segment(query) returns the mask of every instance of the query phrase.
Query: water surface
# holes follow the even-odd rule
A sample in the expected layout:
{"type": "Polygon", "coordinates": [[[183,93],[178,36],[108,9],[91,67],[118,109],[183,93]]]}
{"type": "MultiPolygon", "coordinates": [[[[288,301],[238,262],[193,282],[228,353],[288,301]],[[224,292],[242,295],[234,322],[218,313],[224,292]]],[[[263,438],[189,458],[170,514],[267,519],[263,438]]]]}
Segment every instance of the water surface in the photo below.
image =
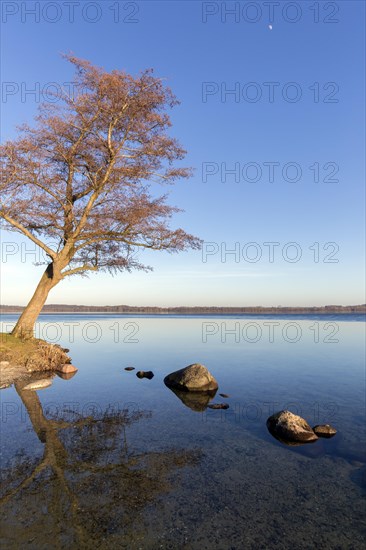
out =
{"type": "MultiPolygon", "coordinates": [[[[195,549],[292,548],[361,548],[365,537],[365,330],[364,317],[357,315],[323,316],[175,316],[87,315],[41,315],[35,334],[68,348],[78,373],[68,381],[54,375],[51,387],[33,393],[18,385],[1,391],[2,543],[9,548],[191,548],[195,549]],[[228,402],[228,410],[212,410],[175,394],[163,384],[164,375],[195,362],[204,363],[220,384],[212,403],[228,402]],[[298,447],[289,447],[275,440],[266,429],[267,416],[285,408],[306,418],[310,424],[331,423],[339,431],[334,438],[298,447]],[[137,378],[136,370],[153,370],[153,380],[137,378]],[[124,371],[126,366],[135,366],[135,371],[124,371]],[[218,395],[223,392],[231,397],[225,399],[218,395]]],[[[5,331],[12,327],[17,316],[3,316],[5,331]]]]}

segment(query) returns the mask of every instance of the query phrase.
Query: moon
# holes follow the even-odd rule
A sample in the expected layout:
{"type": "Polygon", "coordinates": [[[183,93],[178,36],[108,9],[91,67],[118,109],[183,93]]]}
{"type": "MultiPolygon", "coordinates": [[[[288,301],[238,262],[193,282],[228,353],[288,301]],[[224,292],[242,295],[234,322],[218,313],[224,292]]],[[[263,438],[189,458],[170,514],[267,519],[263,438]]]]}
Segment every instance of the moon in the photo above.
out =
{"type": "Polygon", "coordinates": [[[269,23],[268,27],[271,31],[273,28],[274,27],[270,24],[269,23]]]}

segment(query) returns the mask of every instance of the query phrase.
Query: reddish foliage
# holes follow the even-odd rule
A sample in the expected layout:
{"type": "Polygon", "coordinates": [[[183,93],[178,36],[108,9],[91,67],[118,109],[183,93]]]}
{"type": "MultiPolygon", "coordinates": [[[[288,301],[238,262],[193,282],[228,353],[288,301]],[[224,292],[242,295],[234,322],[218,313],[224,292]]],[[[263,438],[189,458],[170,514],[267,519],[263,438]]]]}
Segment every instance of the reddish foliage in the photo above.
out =
{"type": "Polygon", "coordinates": [[[166,204],[166,196],[154,198],[151,185],[160,182],[172,183],[190,175],[190,169],[174,167],[174,162],[183,159],[185,152],[167,132],[171,122],[165,111],[178,103],[171,92],[149,69],[136,78],[120,71],[106,72],[83,60],[67,56],[76,69],[73,97],[63,92],[55,103],[42,106],[34,128],[23,126],[19,139],[5,143],[0,149],[2,167],[0,216],[6,229],[22,233],[44,249],[52,265],[52,274],[60,280],[66,276],[100,270],[148,269],[137,261],[134,254],[139,247],[173,252],[201,246],[199,240],[181,229],[171,230],[167,221],[177,209],[166,204]]]}

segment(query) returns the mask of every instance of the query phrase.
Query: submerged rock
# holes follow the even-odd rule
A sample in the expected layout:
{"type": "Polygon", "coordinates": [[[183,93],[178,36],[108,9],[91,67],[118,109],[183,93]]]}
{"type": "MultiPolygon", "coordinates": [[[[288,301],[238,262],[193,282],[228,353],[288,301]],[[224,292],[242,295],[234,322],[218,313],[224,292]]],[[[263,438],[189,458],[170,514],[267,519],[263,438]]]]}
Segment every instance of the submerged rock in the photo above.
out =
{"type": "Polygon", "coordinates": [[[325,425],[317,425],[313,427],[313,430],[318,437],[330,438],[334,436],[337,432],[335,428],[328,424],[323,424],[325,425]]]}
{"type": "Polygon", "coordinates": [[[65,374],[75,373],[78,369],[74,366],[70,364],[65,364],[61,366],[60,366],[56,369],[58,373],[59,372],[65,374]]]}
{"type": "Polygon", "coordinates": [[[151,371],[138,371],[136,374],[137,377],[141,379],[143,378],[152,379],[154,377],[154,373],[151,371]]]}
{"type": "Polygon", "coordinates": [[[208,408],[215,409],[228,409],[229,407],[229,405],[225,403],[217,403],[215,404],[210,404],[209,403],[208,408]]]}
{"type": "Polygon", "coordinates": [[[135,370],[135,367],[129,366],[130,367],[125,367],[124,370],[127,371],[131,371],[135,370]]]}
{"type": "Polygon", "coordinates": [[[307,422],[301,417],[285,410],[286,411],[279,411],[267,419],[267,427],[270,433],[279,440],[289,443],[306,443],[316,441],[318,437],[307,422]]]}
{"type": "Polygon", "coordinates": [[[164,382],[168,387],[186,391],[197,391],[201,392],[210,391],[216,391],[218,387],[218,384],[216,380],[211,374],[206,367],[198,363],[195,363],[168,375],[164,378],[164,382]]]}
{"type": "Polygon", "coordinates": [[[36,381],[30,383],[23,388],[23,390],[34,390],[43,389],[48,387],[52,385],[52,379],[48,378],[49,379],[43,379],[36,381]]]}

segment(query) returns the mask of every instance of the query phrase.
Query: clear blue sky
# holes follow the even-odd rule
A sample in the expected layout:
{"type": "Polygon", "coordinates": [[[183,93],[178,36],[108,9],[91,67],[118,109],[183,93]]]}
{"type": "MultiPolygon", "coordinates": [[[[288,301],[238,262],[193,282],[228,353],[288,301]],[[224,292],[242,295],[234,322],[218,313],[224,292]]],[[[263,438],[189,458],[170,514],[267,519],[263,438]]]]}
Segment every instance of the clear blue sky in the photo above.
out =
{"type": "MultiPolygon", "coordinates": [[[[274,16],[270,18],[268,2],[167,2],[119,2],[106,0],[102,2],[74,2],[73,23],[71,9],[65,2],[35,2],[2,2],[2,141],[16,136],[16,125],[33,120],[39,99],[51,83],[62,84],[72,81],[72,67],[59,56],[70,51],[108,70],[123,69],[134,74],[150,66],[167,82],[182,103],[172,111],[173,133],[188,150],[186,164],[195,167],[194,176],[170,189],[170,202],[186,210],[171,221],[205,240],[204,250],[171,255],[163,253],[141,253],[140,260],[154,267],[154,273],[123,273],[114,278],[103,274],[62,282],[49,296],[48,303],[160,305],[311,305],[364,303],[365,111],[365,5],[363,1],[274,3],[274,16]],[[237,6],[234,15],[224,12],[237,6]],[[237,254],[224,254],[233,248],[237,254]]],[[[13,234],[2,233],[2,304],[26,304],[43,270],[33,266],[32,244],[13,234]]]]}

